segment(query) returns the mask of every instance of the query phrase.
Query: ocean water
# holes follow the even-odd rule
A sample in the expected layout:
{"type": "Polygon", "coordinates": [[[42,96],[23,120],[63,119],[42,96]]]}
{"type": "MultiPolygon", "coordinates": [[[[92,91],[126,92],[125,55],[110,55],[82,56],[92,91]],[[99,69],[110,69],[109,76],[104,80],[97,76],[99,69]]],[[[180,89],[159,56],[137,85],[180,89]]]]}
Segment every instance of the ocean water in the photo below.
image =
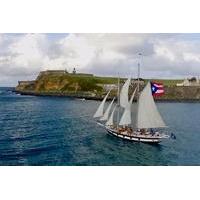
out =
{"type": "Polygon", "coordinates": [[[0,165],[93,165],[97,166],[108,165],[112,165],[116,166],[120,165],[129,165],[133,166],[138,165],[146,166],[169,165],[200,165],[200,103],[157,103],[159,109],[166,123],[169,127],[166,132],[173,132],[177,137],[176,141],[171,139],[164,141],[158,145],[153,145],[126,141],[107,134],[107,132],[93,121],[92,116],[100,102],[96,101],[75,99],[60,97],[43,97],[25,96],[17,95],[9,91],[9,88],[0,88],[0,165]]]}

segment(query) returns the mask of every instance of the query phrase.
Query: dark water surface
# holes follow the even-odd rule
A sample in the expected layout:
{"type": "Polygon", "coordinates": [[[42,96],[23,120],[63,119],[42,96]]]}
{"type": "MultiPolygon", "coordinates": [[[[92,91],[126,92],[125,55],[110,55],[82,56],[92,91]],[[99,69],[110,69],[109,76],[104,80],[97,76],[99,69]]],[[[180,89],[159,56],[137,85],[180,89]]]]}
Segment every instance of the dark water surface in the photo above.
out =
{"type": "Polygon", "coordinates": [[[166,123],[170,127],[168,131],[176,134],[177,140],[168,140],[163,142],[159,145],[152,145],[141,143],[136,143],[122,140],[114,137],[107,134],[105,130],[95,124],[89,116],[92,116],[96,109],[99,102],[95,101],[84,101],[76,99],[57,97],[44,97],[22,96],[11,93],[7,88],[0,88],[0,165],[200,165],[200,103],[158,103],[159,109],[166,123]]]}

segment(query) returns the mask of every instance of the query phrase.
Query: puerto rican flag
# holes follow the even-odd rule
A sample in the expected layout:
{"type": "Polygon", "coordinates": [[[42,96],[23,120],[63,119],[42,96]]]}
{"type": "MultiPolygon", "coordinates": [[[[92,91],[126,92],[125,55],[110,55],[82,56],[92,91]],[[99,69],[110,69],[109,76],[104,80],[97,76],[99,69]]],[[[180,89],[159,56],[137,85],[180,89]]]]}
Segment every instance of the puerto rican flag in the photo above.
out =
{"type": "Polygon", "coordinates": [[[164,87],[162,83],[159,83],[151,82],[151,88],[153,97],[154,96],[160,96],[164,94],[164,87]]]}

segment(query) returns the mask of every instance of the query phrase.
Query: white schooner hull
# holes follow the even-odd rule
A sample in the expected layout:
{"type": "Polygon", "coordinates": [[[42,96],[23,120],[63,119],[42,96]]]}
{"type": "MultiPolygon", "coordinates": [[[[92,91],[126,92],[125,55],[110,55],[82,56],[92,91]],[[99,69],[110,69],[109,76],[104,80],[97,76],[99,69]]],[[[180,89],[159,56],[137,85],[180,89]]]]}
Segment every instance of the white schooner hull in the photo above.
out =
{"type": "Polygon", "coordinates": [[[121,133],[114,129],[108,128],[110,127],[105,127],[108,133],[115,136],[123,139],[137,142],[152,143],[159,143],[164,139],[169,138],[169,136],[164,134],[161,134],[159,133],[154,136],[149,134],[147,135],[143,135],[135,133],[137,132],[130,134],[129,134],[125,131],[126,132],[121,132],[121,133]]]}

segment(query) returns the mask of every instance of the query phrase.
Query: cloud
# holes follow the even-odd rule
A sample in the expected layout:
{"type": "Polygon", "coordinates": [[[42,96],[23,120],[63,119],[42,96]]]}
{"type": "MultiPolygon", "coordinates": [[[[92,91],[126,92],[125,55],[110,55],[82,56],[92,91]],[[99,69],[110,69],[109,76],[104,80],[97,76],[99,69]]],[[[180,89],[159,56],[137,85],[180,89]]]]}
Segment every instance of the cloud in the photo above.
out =
{"type": "Polygon", "coordinates": [[[9,84],[16,85],[17,80],[25,79],[26,80],[35,78],[39,71],[49,69],[67,69],[71,71],[73,67],[77,67],[77,71],[94,73],[98,75],[115,76],[119,73],[123,76],[137,76],[137,64],[139,60],[138,52],[143,53],[141,64],[141,73],[143,77],[162,77],[166,78],[181,77],[200,74],[200,38],[197,34],[193,39],[193,34],[109,34],[77,34],[59,35],[58,33],[54,39],[47,34],[0,34],[0,84],[5,85],[9,84]]]}

